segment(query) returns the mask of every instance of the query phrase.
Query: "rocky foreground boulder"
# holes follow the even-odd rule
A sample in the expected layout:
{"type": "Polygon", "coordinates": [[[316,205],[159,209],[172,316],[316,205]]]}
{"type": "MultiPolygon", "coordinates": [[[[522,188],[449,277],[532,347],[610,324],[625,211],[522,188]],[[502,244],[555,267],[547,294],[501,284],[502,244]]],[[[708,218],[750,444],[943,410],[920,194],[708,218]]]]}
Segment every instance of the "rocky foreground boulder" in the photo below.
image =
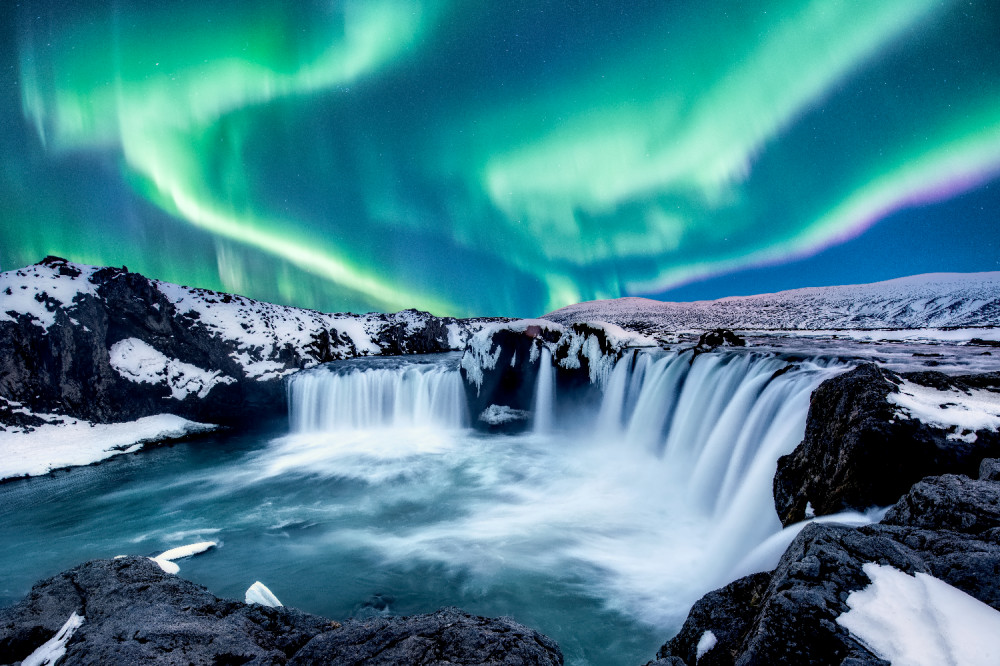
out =
{"type": "Polygon", "coordinates": [[[950,473],[975,476],[983,458],[1000,457],[1000,435],[995,427],[972,428],[954,424],[964,422],[975,424],[974,414],[961,403],[992,399],[1000,406],[1000,372],[951,377],[938,372],[896,373],[869,363],[822,383],[812,395],[805,436],[801,444],[790,454],[779,458],[774,484],[775,508],[784,526],[806,519],[809,507],[815,515],[828,515],[851,509],[860,510],[893,504],[916,482],[928,475],[950,473]]]}
{"type": "Polygon", "coordinates": [[[108,666],[146,663],[187,665],[256,664],[334,665],[359,664],[399,666],[440,664],[555,665],[564,663],[558,645],[543,635],[506,618],[494,619],[473,616],[454,608],[426,615],[337,622],[284,607],[275,608],[217,598],[199,585],[164,572],[149,558],[132,557],[92,561],[36,584],[28,596],[17,605],[0,610],[0,664],[18,663],[55,636],[74,613],[83,619],[65,642],[62,664],[108,666]]]}
{"type": "Polygon", "coordinates": [[[847,599],[851,592],[867,587],[871,582],[862,567],[867,563],[885,564],[911,575],[918,572],[929,574],[1000,611],[1000,482],[989,479],[997,461],[984,464],[984,478],[974,479],[958,475],[933,476],[915,485],[888,513],[882,523],[859,528],[813,523],[806,526],[787,549],[774,572],[753,574],[706,595],[694,606],[680,632],[659,650],[657,664],[684,664],[694,666],[839,664],[845,666],[885,666],[889,663],[877,657],[836,621],[849,610],[847,599]],[[711,632],[715,642],[705,643],[706,632],[711,632]]]}

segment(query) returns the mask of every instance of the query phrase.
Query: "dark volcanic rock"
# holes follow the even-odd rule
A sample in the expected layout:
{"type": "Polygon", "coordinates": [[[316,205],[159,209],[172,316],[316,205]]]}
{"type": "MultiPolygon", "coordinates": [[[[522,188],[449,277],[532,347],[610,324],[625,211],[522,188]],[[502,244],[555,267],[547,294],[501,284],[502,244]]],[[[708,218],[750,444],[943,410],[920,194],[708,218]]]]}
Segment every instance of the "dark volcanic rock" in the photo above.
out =
{"type": "Polygon", "coordinates": [[[720,346],[746,346],[746,340],[729,329],[718,328],[714,330],[705,332],[700,335],[696,349],[703,350],[710,350],[720,346]]]}
{"type": "Polygon", "coordinates": [[[960,475],[945,475],[926,478],[914,485],[886,514],[881,523],[937,530],[948,530],[972,534],[978,534],[1000,527],[1000,483],[989,480],[976,480],[960,475]]]}
{"type": "Polygon", "coordinates": [[[474,616],[450,607],[432,614],[402,618],[378,618],[365,621],[347,621],[339,630],[320,634],[299,651],[289,663],[298,666],[318,666],[328,664],[365,664],[391,666],[418,666],[436,664],[493,664],[500,666],[554,665],[563,663],[561,652],[552,640],[509,619],[504,618],[492,619],[474,616]]]}
{"type": "Polygon", "coordinates": [[[85,619],[67,643],[66,657],[59,663],[110,666],[146,663],[169,664],[470,664],[562,664],[561,652],[553,641],[508,619],[489,619],[470,616],[452,608],[429,615],[339,623],[288,608],[272,608],[216,598],[201,586],[165,573],[150,559],[131,557],[113,560],[95,560],[37,584],[26,598],[13,607],[0,609],[0,663],[21,661],[57,632],[74,611],[85,619]]]}
{"type": "Polygon", "coordinates": [[[201,586],[165,573],[148,558],[130,558],[92,561],[39,583],[23,601],[13,607],[0,610],[0,653],[9,661],[21,660],[54,635],[74,611],[85,618],[69,642],[63,664],[136,664],[141,663],[190,664],[240,663],[281,664],[320,632],[332,629],[328,620],[291,609],[250,605],[216,598],[201,586]]]}
{"type": "Polygon", "coordinates": [[[851,592],[866,587],[870,582],[861,567],[867,562],[888,565],[910,574],[921,572],[935,576],[1000,611],[1000,483],[954,475],[924,478],[889,511],[883,523],[859,528],[813,523],[806,526],[789,546],[773,573],[753,574],[705,596],[694,606],[680,633],[662,648],[657,657],[677,657],[694,666],[697,644],[705,631],[713,631],[719,643],[696,663],[724,665],[885,664],[836,623],[836,617],[849,610],[845,602],[851,592]]]}
{"type": "Polygon", "coordinates": [[[774,482],[775,507],[782,522],[786,526],[804,519],[807,502],[819,516],[848,509],[864,509],[892,504],[920,479],[931,474],[956,473],[975,476],[982,458],[1000,455],[1000,434],[982,429],[970,437],[958,437],[951,431],[898,415],[899,407],[888,400],[890,394],[898,392],[903,379],[940,390],[1000,389],[998,373],[953,377],[936,372],[923,372],[898,375],[873,364],[864,364],[849,372],[824,382],[812,395],[804,440],[792,453],[779,459],[774,482]]]}
{"type": "Polygon", "coordinates": [[[977,537],[950,532],[884,525],[857,528],[815,523],[806,526],[787,550],[756,603],[752,603],[741,616],[735,604],[748,594],[761,590],[760,574],[745,578],[707,596],[697,604],[677,637],[660,649],[659,657],[677,656],[694,666],[693,651],[701,635],[709,630],[716,634],[720,643],[697,663],[750,665],[799,666],[810,664],[887,664],[872,654],[835,621],[838,616],[849,610],[845,602],[850,592],[866,587],[870,582],[861,567],[868,561],[891,566],[907,573],[924,572],[934,576],[999,609],[1000,603],[996,582],[1000,569],[1000,535],[977,537]],[[703,606],[712,603],[712,595],[721,600],[720,610],[703,606]]]}
{"type": "Polygon", "coordinates": [[[767,572],[755,574],[739,579],[720,589],[708,593],[695,604],[680,632],[668,643],[661,648],[657,656],[661,659],[673,658],[680,659],[682,663],[698,663],[704,666],[715,666],[719,664],[732,664],[749,629],[749,624],[755,617],[771,579],[771,574],[767,572]],[[705,631],[712,631],[717,640],[717,644],[697,660],[697,646],[705,631]]]}

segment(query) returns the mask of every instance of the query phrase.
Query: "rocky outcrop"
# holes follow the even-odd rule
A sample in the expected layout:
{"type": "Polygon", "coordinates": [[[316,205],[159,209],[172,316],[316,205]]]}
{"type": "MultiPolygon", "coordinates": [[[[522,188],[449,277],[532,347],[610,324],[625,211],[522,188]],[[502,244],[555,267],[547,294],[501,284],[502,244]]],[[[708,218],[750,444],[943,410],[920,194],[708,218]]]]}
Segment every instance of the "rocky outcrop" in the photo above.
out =
{"type": "Polygon", "coordinates": [[[712,350],[722,346],[746,346],[746,340],[738,335],[730,329],[718,328],[711,331],[707,331],[701,334],[694,350],[702,352],[712,350]]]}
{"type": "Polygon", "coordinates": [[[871,584],[861,566],[870,562],[887,565],[909,574],[923,571],[1000,610],[1000,522],[998,482],[955,475],[946,475],[922,480],[889,511],[883,523],[859,528],[813,523],[806,526],[791,544],[773,572],[748,576],[703,597],[694,607],[678,636],[662,647],[657,657],[681,659],[686,665],[762,664],[779,665],[831,664],[883,666],[887,663],[870,652],[835,620],[846,611],[848,594],[871,584]],[[708,630],[716,636],[716,644],[697,660],[697,645],[708,630]]]}
{"type": "Polygon", "coordinates": [[[1000,375],[994,373],[953,377],[935,372],[897,374],[872,364],[866,364],[825,382],[812,394],[805,436],[801,444],[790,454],[779,459],[774,484],[775,507],[784,526],[803,520],[810,505],[817,516],[892,504],[922,478],[931,474],[954,473],[975,476],[983,458],[1000,456],[1000,435],[992,428],[974,430],[944,423],[926,422],[906,407],[913,394],[928,402],[928,409],[940,411],[942,420],[949,417],[947,406],[977,392],[1000,391],[1000,375]]]}
{"type": "Polygon", "coordinates": [[[521,320],[484,327],[470,338],[461,363],[462,375],[466,384],[469,410],[480,427],[498,422],[504,430],[515,430],[526,426],[532,413],[540,365],[547,353],[554,371],[555,393],[563,400],[569,398],[577,408],[597,399],[616,362],[632,347],[656,345],[651,339],[607,324],[598,323],[576,324],[567,327],[544,320],[521,320]],[[526,415],[522,418],[501,421],[491,418],[492,414],[511,414],[526,415]]]}
{"type": "Polygon", "coordinates": [[[131,557],[112,560],[94,560],[37,584],[21,603],[0,611],[0,662],[19,662],[53,637],[74,613],[84,619],[66,642],[63,663],[108,666],[144,663],[171,664],[369,664],[373,665],[458,664],[561,665],[562,656],[554,641],[511,620],[476,617],[451,608],[428,615],[337,622],[284,607],[273,608],[217,598],[200,586],[164,572],[148,558],[131,557]]]}
{"type": "Polygon", "coordinates": [[[0,409],[0,425],[33,426],[26,413],[57,414],[98,423],[127,421],[167,412],[200,422],[233,425],[286,413],[283,376],[316,363],[362,355],[440,352],[463,348],[471,330],[483,325],[410,310],[394,314],[332,315],[258,302],[238,296],[158,282],[121,268],[96,268],[49,257],[35,266],[0,274],[0,397],[14,404],[15,410],[0,409]]]}

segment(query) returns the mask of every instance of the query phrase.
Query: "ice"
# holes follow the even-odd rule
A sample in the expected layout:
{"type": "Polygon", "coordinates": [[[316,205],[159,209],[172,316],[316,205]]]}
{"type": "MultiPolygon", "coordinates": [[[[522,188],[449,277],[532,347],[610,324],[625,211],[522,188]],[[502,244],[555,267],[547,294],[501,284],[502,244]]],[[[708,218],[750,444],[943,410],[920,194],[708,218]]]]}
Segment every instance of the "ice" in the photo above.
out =
{"type": "Polygon", "coordinates": [[[172,561],[178,559],[189,557],[205,552],[213,548],[217,547],[218,543],[214,541],[204,541],[170,549],[156,556],[154,559],[162,561],[172,561]]]}
{"type": "Polygon", "coordinates": [[[245,596],[245,602],[248,604],[258,604],[270,607],[282,607],[281,603],[271,591],[263,583],[256,581],[247,590],[245,596]]]}
{"type": "Polygon", "coordinates": [[[178,438],[192,433],[214,430],[217,426],[193,422],[174,415],[164,414],[146,417],[130,422],[107,424],[92,423],[63,416],[36,414],[50,422],[36,427],[29,433],[15,427],[0,428],[0,479],[13,477],[42,475],[56,469],[91,464],[121,453],[129,453],[140,449],[146,443],[178,438]]]}
{"type": "Polygon", "coordinates": [[[703,633],[698,642],[696,649],[696,661],[701,659],[706,653],[715,647],[718,641],[716,635],[710,630],[708,630],[703,633]]]}
{"type": "Polygon", "coordinates": [[[179,565],[171,561],[157,558],[148,558],[155,563],[166,573],[176,575],[180,569],[179,565]]]}
{"type": "Polygon", "coordinates": [[[526,420],[530,415],[527,411],[515,409],[505,405],[501,405],[491,404],[478,416],[478,420],[491,425],[498,425],[521,420],[526,420]]]}
{"type": "Polygon", "coordinates": [[[54,637],[39,647],[21,662],[22,666],[50,666],[55,664],[66,654],[66,645],[75,632],[84,623],[85,619],[74,611],[54,637]]]}
{"type": "Polygon", "coordinates": [[[237,382],[234,378],[223,375],[217,370],[209,371],[175,359],[171,359],[142,340],[135,338],[128,338],[115,343],[109,351],[109,363],[119,374],[133,382],[153,384],[165,384],[170,388],[172,398],[182,400],[193,393],[203,400],[217,384],[229,384],[237,382]]]}
{"type": "Polygon", "coordinates": [[[971,390],[967,392],[956,389],[948,391],[942,391],[903,380],[899,387],[899,393],[890,393],[887,398],[890,403],[896,405],[901,409],[896,412],[896,418],[913,418],[930,425],[953,430],[949,438],[974,442],[976,438],[975,431],[985,429],[995,431],[1000,427],[1000,393],[984,390],[971,390]]]}
{"type": "Polygon", "coordinates": [[[846,602],[850,610],[837,618],[837,622],[878,656],[897,666],[937,666],[943,664],[970,666],[993,666],[1000,663],[1000,612],[969,595],[932,576],[922,573],[911,576],[890,566],[868,563],[862,569],[873,583],[863,590],[852,592],[846,602]]]}

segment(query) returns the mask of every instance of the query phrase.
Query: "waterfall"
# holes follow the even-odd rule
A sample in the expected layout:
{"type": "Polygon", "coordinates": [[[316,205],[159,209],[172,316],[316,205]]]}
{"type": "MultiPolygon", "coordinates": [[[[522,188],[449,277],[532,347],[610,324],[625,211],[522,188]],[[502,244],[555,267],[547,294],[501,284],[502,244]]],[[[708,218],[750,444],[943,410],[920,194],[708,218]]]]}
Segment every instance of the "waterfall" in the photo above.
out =
{"type": "Polygon", "coordinates": [[[331,364],[296,374],[288,383],[288,395],[291,429],[295,432],[350,430],[378,428],[408,428],[419,427],[442,428],[461,428],[469,424],[462,379],[454,362],[411,362],[383,363],[375,360],[366,362],[357,361],[331,364]]]}
{"type": "Polygon", "coordinates": [[[547,347],[543,347],[541,352],[534,399],[533,420],[533,429],[535,433],[542,434],[547,433],[552,430],[555,417],[554,413],[555,397],[555,368],[552,361],[551,353],[547,347]]]}

